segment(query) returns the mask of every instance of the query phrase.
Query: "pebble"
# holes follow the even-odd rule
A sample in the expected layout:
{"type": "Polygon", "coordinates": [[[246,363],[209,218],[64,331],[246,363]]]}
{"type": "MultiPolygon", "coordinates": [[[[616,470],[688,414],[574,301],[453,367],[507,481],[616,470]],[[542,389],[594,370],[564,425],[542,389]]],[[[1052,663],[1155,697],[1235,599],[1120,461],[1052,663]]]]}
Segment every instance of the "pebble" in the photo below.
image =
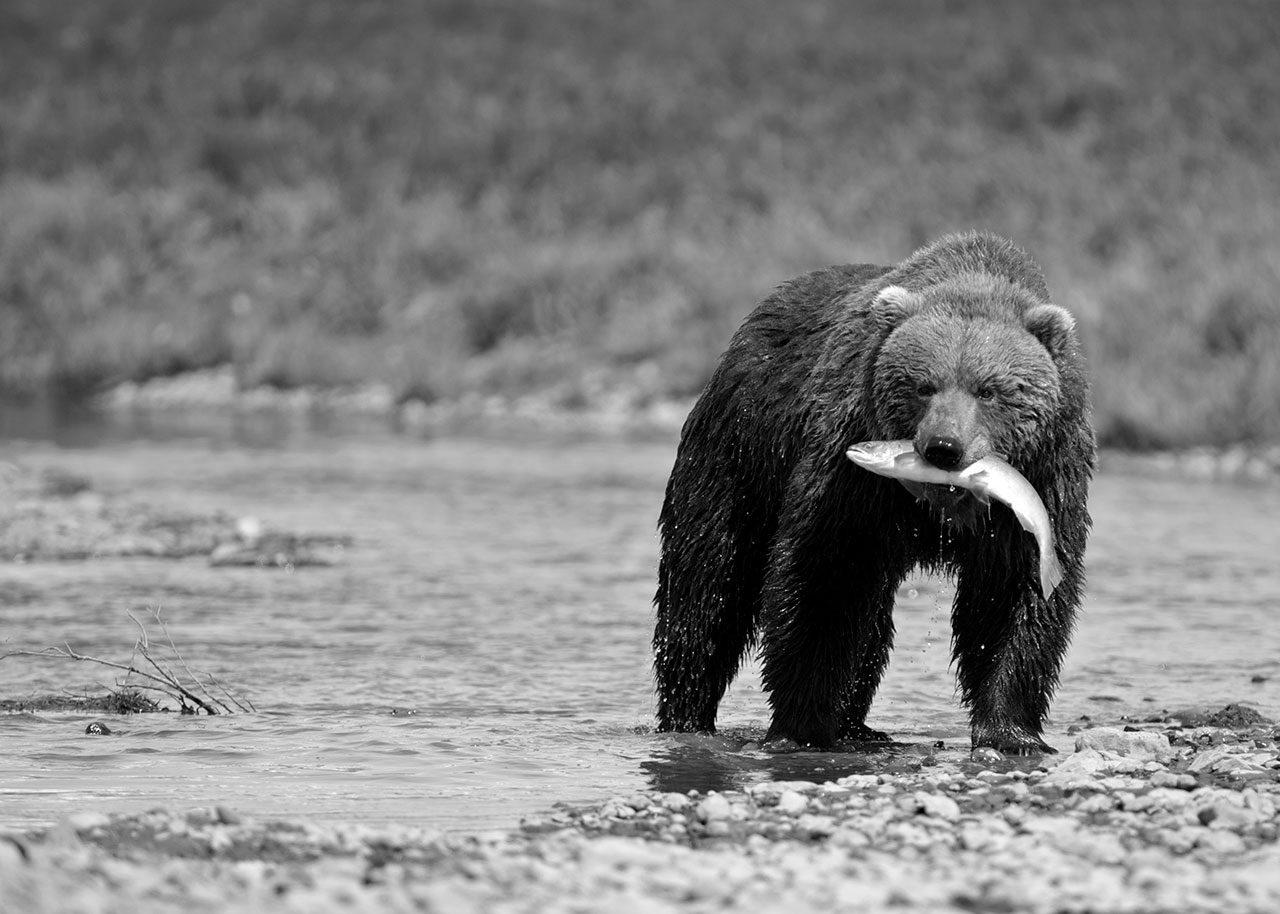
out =
{"type": "Polygon", "coordinates": [[[733,810],[729,801],[724,795],[716,793],[710,795],[696,806],[696,817],[700,822],[707,823],[727,819],[733,810]]]}
{"type": "Polygon", "coordinates": [[[1067,834],[1074,832],[1080,827],[1079,821],[1073,817],[1049,815],[1032,819],[1024,820],[1021,824],[1021,830],[1026,833],[1051,838],[1060,838],[1067,834]]]}
{"type": "Polygon", "coordinates": [[[727,837],[731,832],[731,828],[729,823],[723,819],[716,819],[707,823],[706,830],[706,834],[712,837],[727,837]]]}
{"type": "Polygon", "coordinates": [[[1195,847],[1204,849],[1218,855],[1227,856],[1232,856],[1242,853],[1246,846],[1243,838],[1234,832],[1221,830],[1205,830],[1195,836],[1195,847]]]}
{"type": "Polygon", "coordinates": [[[691,801],[689,797],[683,794],[671,792],[659,794],[654,800],[665,809],[675,812],[681,812],[687,809],[691,805],[691,801]]]}
{"type": "Polygon", "coordinates": [[[608,802],[603,806],[601,811],[602,815],[612,818],[619,819],[628,819],[636,816],[636,810],[621,800],[614,799],[608,802]]]}
{"type": "Polygon", "coordinates": [[[796,831],[811,838],[824,838],[834,834],[836,827],[836,819],[832,816],[827,815],[803,814],[796,821],[796,831]]]}
{"type": "Polygon", "coordinates": [[[953,799],[945,795],[923,792],[916,792],[912,798],[917,811],[927,816],[948,821],[953,821],[959,818],[961,813],[959,804],[953,799]]]}
{"type": "Polygon", "coordinates": [[[786,790],[778,796],[777,808],[780,813],[790,816],[798,816],[809,808],[809,801],[804,795],[794,790],[786,790]]]}
{"type": "Polygon", "coordinates": [[[967,821],[962,824],[959,833],[959,840],[962,847],[971,850],[998,849],[1004,846],[1013,834],[1012,827],[999,818],[982,821],[967,821]]]}
{"type": "Polygon", "coordinates": [[[103,812],[77,812],[70,815],[63,821],[76,833],[107,827],[111,822],[111,818],[103,812]]]}
{"type": "Polygon", "coordinates": [[[1118,797],[1104,793],[1095,793],[1090,795],[1081,795],[1078,801],[1069,804],[1074,811],[1084,814],[1092,814],[1109,812],[1124,802],[1118,797]]]}
{"type": "Polygon", "coordinates": [[[1155,771],[1151,776],[1150,781],[1153,788],[1177,788],[1185,790],[1193,789],[1197,782],[1195,776],[1187,773],[1176,773],[1165,770],[1155,771]]]}
{"type": "Polygon", "coordinates": [[[1101,727],[1082,731],[1076,738],[1076,752],[1092,749],[1136,760],[1152,760],[1163,762],[1170,760],[1174,754],[1167,737],[1162,733],[1140,730],[1127,730],[1119,728],[1101,727]]]}
{"type": "Polygon", "coordinates": [[[1261,821],[1261,816],[1257,810],[1249,809],[1224,797],[1197,811],[1197,817],[1201,823],[1215,829],[1241,830],[1261,821]]]}
{"type": "Polygon", "coordinates": [[[852,791],[864,791],[876,787],[880,783],[878,775],[862,774],[844,776],[834,783],[839,786],[847,788],[852,791]]]}
{"type": "Polygon", "coordinates": [[[15,870],[19,867],[24,865],[30,860],[30,853],[25,842],[19,838],[0,834],[0,873],[15,870]]]}
{"type": "Polygon", "coordinates": [[[1002,812],[1002,816],[1004,821],[1012,825],[1017,825],[1024,821],[1028,815],[1026,808],[1019,806],[1010,805],[1005,807],[1002,812]]]}

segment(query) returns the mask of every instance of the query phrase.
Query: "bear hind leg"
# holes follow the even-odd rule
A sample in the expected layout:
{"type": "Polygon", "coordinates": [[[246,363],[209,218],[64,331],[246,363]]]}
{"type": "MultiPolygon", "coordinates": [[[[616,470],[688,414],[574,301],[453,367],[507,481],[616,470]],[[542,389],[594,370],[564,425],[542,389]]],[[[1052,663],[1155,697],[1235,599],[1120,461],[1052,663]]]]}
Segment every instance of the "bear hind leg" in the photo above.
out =
{"type": "Polygon", "coordinates": [[[749,544],[740,543],[716,555],[715,559],[698,560],[694,550],[669,549],[660,562],[657,619],[653,642],[656,686],[658,698],[657,719],[659,732],[714,732],[719,703],[756,638],[763,559],[750,554],[749,544]],[[718,573],[708,574],[707,569],[718,567],[718,573]]]}

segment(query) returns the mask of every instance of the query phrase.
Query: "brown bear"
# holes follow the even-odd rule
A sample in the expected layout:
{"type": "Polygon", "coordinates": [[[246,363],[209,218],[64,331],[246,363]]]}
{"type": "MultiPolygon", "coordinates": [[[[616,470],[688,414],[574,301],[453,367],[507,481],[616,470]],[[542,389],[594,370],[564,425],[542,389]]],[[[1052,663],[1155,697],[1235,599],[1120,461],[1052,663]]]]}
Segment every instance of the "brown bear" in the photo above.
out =
{"type": "Polygon", "coordinates": [[[659,731],[713,731],[719,704],[746,651],[758,647],[773,719],[765,739],[827,748],[843,740],[887,740],[865,721],[892,647],[894,593],[913,568],[954,574],[953,653],[961,697],[969,711],[973,744],[1016,754],[1054,751],[1040,737],[1080,600],[1088,529],[1087,493],[1095,456],[1085,368],[1071,315],[1051,301],[1041,270],[1025,251],[989,233],[946,236],[894,267],[861,264],[831,267],[785,283],[757,307],[740,327],[685,423],[660,517],[661,548],[654,642],[659,731]],[[1036,488],[1050,516],[1064,579],[1047,599],[1040,593],[1037,546],[1004,504],[981,505],[968,491],[930,484],[919,499],[903,485],[852,465],[844,451],[858,441],[911,439],[919,456],[941,469],[960,470],[988,455],[1001,455],[1036,488]]]}

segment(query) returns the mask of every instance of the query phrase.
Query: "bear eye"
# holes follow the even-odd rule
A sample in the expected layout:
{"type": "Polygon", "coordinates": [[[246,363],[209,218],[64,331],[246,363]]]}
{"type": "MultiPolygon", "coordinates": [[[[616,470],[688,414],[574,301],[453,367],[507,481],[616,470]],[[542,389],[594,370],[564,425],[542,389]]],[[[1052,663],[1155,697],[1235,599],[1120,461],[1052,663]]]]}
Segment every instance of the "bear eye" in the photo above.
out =
{"type": "Polygon", "coordinates": [[[975,395],[979,400],[988,401],[995,400],[998,394],[994,386],[987,384],[981,384],[975,391],[975,395]]]}
{"type": "Polygon", "coordinates": [[[937,387],[932,381],[919,381],[916,386],[916,392],[919,397],[930,397],[937,393],[937,387]]]}

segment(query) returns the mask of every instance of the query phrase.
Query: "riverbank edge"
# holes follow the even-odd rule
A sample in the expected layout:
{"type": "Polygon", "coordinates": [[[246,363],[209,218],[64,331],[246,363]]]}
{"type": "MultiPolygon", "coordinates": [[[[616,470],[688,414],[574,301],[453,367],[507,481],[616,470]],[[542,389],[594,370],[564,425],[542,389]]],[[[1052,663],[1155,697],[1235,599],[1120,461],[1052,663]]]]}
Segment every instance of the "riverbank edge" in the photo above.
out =
{"type": "MultiPolygon", "coordinates": [[[[330,424],[374,425],[399,433],[425,437],[470,433],[531,433],[676,438],[695,399],[669,399],[647,393],[652,385],[636,379],[622,381],[601,375],[581,384],[556,387],[516,397],[467,393],[454,400],[429,403],[415,399],[398,402],[388,387],[376,384],[347,388],[240,388],[230,365],[219,368],[117,386],[92,400],[91,407],[114,419],[142,415],[157,420],[194,411],[221,417],[264,414],[289,417],[303,424],[308,418],[323,417],[330,424]]],[[[1280,481],[1280,442],[1270,443],[1237,443],[1148,452],[1103,448],[1100,466],[1132,473],[1157,473],[1194,479],[1252,481],[1280,481]]]]}
{"type": "Polygon", "coordinates": [[[878,772],[826,782],[773,781],[718,793],[643,791],[583,807],[562,808],[508,831],[453,836],[413,827],[254,821],[228,806],[188,811],[155,810],[135,815],[78,814],[43,833],[0,836],[0,909],[29,912],[306,910],[578,912],[825,911],[1061,912],[1272,911],[1280,904],[1280,757],[1274,725],[1257,723],[1237,729],[1206,726],[1102,727],[1079,732],[1074,753],[1028,761],[925,745],[878,772]]]}

